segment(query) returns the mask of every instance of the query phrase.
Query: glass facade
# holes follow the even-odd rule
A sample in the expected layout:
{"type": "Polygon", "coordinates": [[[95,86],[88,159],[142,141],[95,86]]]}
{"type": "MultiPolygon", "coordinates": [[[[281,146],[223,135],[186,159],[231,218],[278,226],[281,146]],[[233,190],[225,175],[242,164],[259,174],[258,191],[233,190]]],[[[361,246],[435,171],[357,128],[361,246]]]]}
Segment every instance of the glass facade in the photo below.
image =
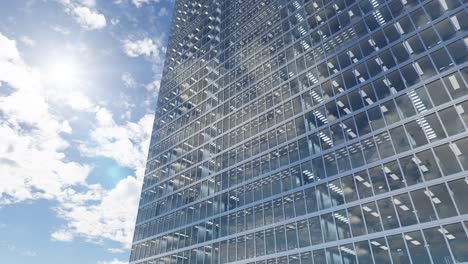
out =
{"type": "Polygon", "coordinates": [[[146,264],[215,264],[219,263],[294,264],[350,264],[354,263],[433,264],[468,263],[468,49],[468,11],[465,0],[177,0],[175,10],[138,214],[130,262],[146,264]]]}

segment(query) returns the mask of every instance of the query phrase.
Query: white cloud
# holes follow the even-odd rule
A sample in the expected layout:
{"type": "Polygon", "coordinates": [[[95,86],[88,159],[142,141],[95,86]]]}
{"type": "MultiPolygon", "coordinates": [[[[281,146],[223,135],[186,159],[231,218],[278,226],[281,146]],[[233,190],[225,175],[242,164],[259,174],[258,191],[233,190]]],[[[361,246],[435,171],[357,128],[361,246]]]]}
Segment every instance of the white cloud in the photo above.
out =
{"type": "MultiPolygon", "coordinates": [[[[44,76],[24,62],[14,40],[9,39],[0,33],[0,83],[10,86],[12,91],[7,94],[0,94],[0,158],[0,205],[20,202],[28,200],[47,199],[56,201],[55,213],[67,222],[50,234],[53,241],[71,241],[76,238],[84,238],[89,241],[98,242],[108,239],[122,243],[127,248],[131,243],[135,219],[153,119],[152,115],[147,114],[136,122],[126,121],[122,124],[118,124],[109,110],[101,106],[97,106],[84,95],[81,103],[86,102],[96,114],[96,124],[90,133],[90,140],[76,144],[81,154],[90,157],[103,156],[114,159],[121,165],[136,170],[135,175],[131,175],[122,180],[112,189],[108,190],[99,185],[91,185],[86,181],[92,166],[72,161],[66,154],[66,150],[71,147],[71,143],[64,139],[64,135],[74,133],[66,117],[56,115],[56,103],[69,104],[64,100],[53,100],[54,93],[44,83],[44,76]]],[[[73,110],[84,110],[77,106],[73,110]]]]}
{"type": "Polygon", "coordinates": [[[93,10],[86,6],[80,6],[73,8],[73,13],[75,16],[76,21],[84,28],[88,30],[103,29],[106,25],[106,19],[104,15],[97,12],[93,10]]]}
{"type": "Polygon", "coordinates": [[[169,15],[169,13],[167,9],[168,8],[163,7],[161,8],[160,9],[158,13],[158,16],[165,16],[169,15]]]}
{"type": "Polygon", "coordinates": [[[115,259],[111,260],[113,261],[99,261],[98,264],[128,264],[128,261],[122,261],[115,259]]]}
{"type": "Polygon", "coordinates": [[[144,116],[137,122],[127,122],[122,125],[118,125],[113,118],[112,114],[106,108],[100,108],[96,114],[97,126],[91,132],[90,141],[80,145],[79,149],[82,154],[90,157],[97,156],[103,156],[111,158],[118,162],[119,165],[131,168],[138,170],[142,170],[145,166],[146,157],[145,153],[147,152],[151,130],[153,122],[153,115],[148,114],[144,116]]]}
{"type": "Polygon", "coordinates": [[[132,3],[138,8],[140,8],[143,4],[147,4],[151,2],[155,2],[157,3],[161,1],[159,0],[132,0],[132,3]]]}
{"type": "Polygon", "coordinates": [[[68,231],[64,230],[60,230],[53,232],[51,235],[52,240],[57,241],[68,242],[72,241],[74,237],[72,233],[68,231]]]}
{"type": "Polygon", "coordinates": [[[143,38],[145,39],[135,40],[133,41],[128,39],[123,41],[123,48],[126,55],[130,57],[135,58],[140,56],[151,57],[152,57],[158,60],[161,47],[161,45],[160,41],[154,41],[153,39],[149,38],[143,38]]]}
{"type": "Polygon", "coordinates": [[[119,182],[115,188],[111,190],[96,190],[102,194],[102,198],[97,202],[93,203],[87,202],[82,203],[65,201],[62,206],[56,209],[60,217],[68,221],[67,226],[62,228],[53,234],[71,234],[72,237],[80,236],[86,238],[88,241],[99,242],[103,239],[108,239],[122,243],[125,247],[130,247],[139,199],[139,194],[141,186],[140,182],[135,177],[129,176],[119,182]]]}
{"type": "Polygon", "coordinates": [[[22,59],[16,47],[16,42],[7,38],[0,33],[0,80],[14,89],[9,95],[0,95],[0,112],[2,119],[0,126],[0,157],[5,157],[0,160],[0,203],[9,203],[32,199],[46,198],[51,199],[60,196],[62,190],[66,187],[84,183],[92,167],[71,161],[66,159],[64,152],[70,144],[62,138],[61,134],[70,134],[72,130],[67,120],[53,114],[46,95],[46,89],[43,85],[39,73],[27,65],[22,59]]]}
{"type": "Polygon", "coordinates": [[[129,72],[126,72],[121,75],[121,79],[125,86],[125,87],[130,88],[136,88],[138,85],[137,81],[134,78],[129,72]]]}

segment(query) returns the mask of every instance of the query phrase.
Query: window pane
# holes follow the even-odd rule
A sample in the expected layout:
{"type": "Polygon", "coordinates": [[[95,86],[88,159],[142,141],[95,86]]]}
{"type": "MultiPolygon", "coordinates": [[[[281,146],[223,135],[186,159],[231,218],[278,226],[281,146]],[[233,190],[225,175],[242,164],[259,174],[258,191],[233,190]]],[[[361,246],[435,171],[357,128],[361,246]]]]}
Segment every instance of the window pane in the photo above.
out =
{"type": "Polygon", "coordinates": [[[395,210],[392,203],[390,198],[385,198],[387,199],[382,199],[377,201],[378,207],[383,220],[383,224],[384,230],[388,230],[392,229],[400,227],[399,226],[398,220],[396,216],[395,210]]]}
{"type": "Polygon", "coordinates": [[[387,238],[390,249],[392,259],[394,264],[409,264],[411,263],[409,257],[404,241],[401,235],[395,235],[387,237],[387,238]]]}
{"type": "MultiPolygon", "coordinates": [[[[356,254],[358,259],[359,264],[372,264],[374,263],[371,257],[372,256],[369,245],[368,241],[367,240],[365,241],[355,243],[356,254]]],[[[314,262],[317,263],[325,263],[323,262],[314,262]]]]}
{"type": "Polygon", "coordinates": [[[371,246],[372,244],[372,249],[375,263],[391,263],[388,247],[386,242],[385,239],[381,238],[379,239],[375,239],[370,241],[371,246]]]}
{"type": "Polygon", "coordinates": [[[439,264],[452,263],[451,257],[446,243],[444,238],[444,234],[442,234],[446,231],[439,227],[432,228],[423,230],[426,240],[429,246],[428,248],[435,264],[439,264]]]}
{"type": "Polygon", "coordinates": [[[409,156],[399,159],[399,163],[400,163],[402,171],[405,177],[406,182],[408,186],[423,182],[422,174],[420,172],[419,168],[415,162],[414,159],[416,158],[413,156],[409,156]]]}
{"type": "Polygon", "coordinates": [[[334,216],[330,213],[331,214],[326,214],[321,216],[321,224],[325,240],[325,242],[335,241],[337,239],[336,228],[333,217],[334,216]]]}
{"type": "Polygon", "coordinates": [[[453,254],[457,263],[461,263],[468,262],[468,251],[467,253],[468,245],[468,238],[466,233],[461,223],[457,223],[455,224],[445,225],[442,230],[448,241],[453,254]]]}
{"type": "Polygon", "coordinates": [[[413,161],[414,161],[419,168],[423,174],[425,179],[428,180],[439,178],[442,176],[436,161],[430,149],[416,154],[416,156],[413,161]]]}
{"type": "Polygon", "coordinates": [[[298,230],[298,234],[299,246],[301,247],[305,247],[310,245],[310,238],[309,233],[307,220],[302,220],[297,223],[298,230]]]}
{"type": "Polygon", "coordinates": [[[353,244],[347,244],[340,246],[340,250],[343,263],[344,264],[357,264],[356,255],[353,244]]]}
{"type": "Polygon", "coordinates": [[[334,217],[337,230],[338,238],[339,240],[349,238],[351,237],[351,233],[349,225],[349,219],[346,213],[346,210],[341,210],[334,213],[333,214],[334,217]]]}
{"type": "Polygon", "coordinates": [[[448,144],[447,144],[434,148],[434,150],[436,157],[437,157],[440,164],[441,168],[445,175],[448,175],[456,173],[460,171],[461,171],[461,169],[454,152],[455,151],[452,147],[451,149],[448,144]]]}
{"type": "Polygon", "coordinates": [[[380,219],[380,215],[377,210],[377,208],[374,202],[370,202],[372,203],[363,204],[362,207],[368,232],[371,233],[378,232],[382,231],[381,221],[380,219]]]}
{"type": "Polygon", "coordinates": [[[394,196],[392,200],[397,210],[398,215],[400,222],[402,226],[407,226],[415,224],[417,224],[417,220],[414,209],[408,194],[405,194],[407,193],[396,196],[394,196]]]}
{"type": "Polygon", "coordinates": [[[321,226],[320,222],[319,217],[313,217],[308,219],[309,225],[310,236],[312,245],[316,245],[322,243],[323,243],[322,233],[321,226]]]}
{"type": "Polygon", "coordinates": [[[425,193],[427,191],[424,189],[423,189],[411,192],[411,196],[416,209],[417,214],[420,222],[424,222],[433,221],[437,219],[435,212],[429,198],[425,193]]]}
{"type": "Polygon", "coordinates": [[[364,225],[364,219],[362,214],[361,209],[358,205],[354,207],[348,208],[348,218],[350,223],[353,236],[358,236],[366,234],[365,226],[364,225]]]}
{"type": "Polygon", "coordinates": [[[439,115],[449,136],[451,136],[462,132],[465,130],[463,124],[454,107],[449,107],[439,112],[439,115]]]}
{"type": "Polygon", "coordinates": [[[454,216],[458,215],[457,214],[453,203],[445,184],[441,184],[427,188],[430,189],[426,192],[425,192],[427,196],[431,199],[436,209],[439,216],[439,218],[446,218],[454,216]]]}
{"type": "Polygon", "coordinates": [[[449,187],[451,190],[453,194],[454,199],[460,213],[463,214],[468,214],[468,179],[466,178],[462,178],[448,183],[449,187]]]}
{"type": "Polygon", "coordinates": [[[405,240],[408,247],[413,264],[424,264],[431,263],[424,240],[423,239],[420,231],[414,231],[416,232],[405,233],[403,237],[404,237],[405,240]]]}

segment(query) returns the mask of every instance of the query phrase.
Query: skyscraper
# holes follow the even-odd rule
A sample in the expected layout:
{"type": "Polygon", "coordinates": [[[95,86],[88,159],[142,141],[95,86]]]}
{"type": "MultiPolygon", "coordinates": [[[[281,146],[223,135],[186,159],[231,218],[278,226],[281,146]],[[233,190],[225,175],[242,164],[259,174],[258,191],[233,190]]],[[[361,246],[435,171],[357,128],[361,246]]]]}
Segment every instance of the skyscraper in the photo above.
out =
{"type": "Polygon", "coordinates": [[[177,0],[159,98],[130,261],[134,263],[194,263],[198,264],[233,263],[286,264],[413,263],[468,263],[468,50],[468,18],[466,1],[459,0],[177,0]]]}

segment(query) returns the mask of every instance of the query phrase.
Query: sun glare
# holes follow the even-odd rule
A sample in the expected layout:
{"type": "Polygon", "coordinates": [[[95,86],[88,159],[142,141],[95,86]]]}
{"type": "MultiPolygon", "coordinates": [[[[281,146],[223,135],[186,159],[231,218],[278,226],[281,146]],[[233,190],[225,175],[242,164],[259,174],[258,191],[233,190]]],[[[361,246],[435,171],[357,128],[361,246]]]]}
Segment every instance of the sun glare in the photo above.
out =
{"type": "Polygon", "coordinates": [[[63,89],[71,88],[77,84],[80,80],[80,69],[79,64],[72,60],[58,60],[51,63],[45,67],[45,77],[48,83],[63,89]]]}

